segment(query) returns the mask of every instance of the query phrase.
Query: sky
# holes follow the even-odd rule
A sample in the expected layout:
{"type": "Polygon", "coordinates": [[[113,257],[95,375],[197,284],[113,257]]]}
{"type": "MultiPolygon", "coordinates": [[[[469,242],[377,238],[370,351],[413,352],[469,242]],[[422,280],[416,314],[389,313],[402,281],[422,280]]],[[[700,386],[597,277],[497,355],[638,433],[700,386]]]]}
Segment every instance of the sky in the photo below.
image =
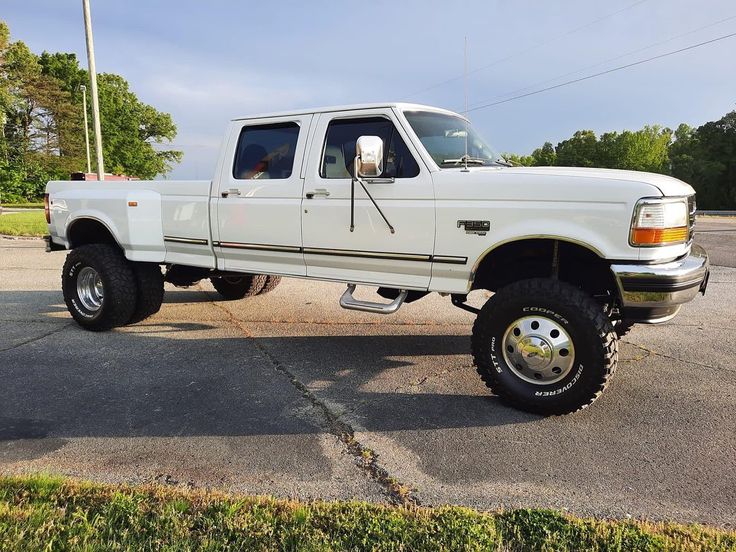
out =
{"type": "MultiPolygon", "coordinates": [[[[464,104],[464,42],[468,41],[468,102],[471,108],[647,58],[736,32],[736,2],[730,0],[530,0],[441,1],[397,0],[289,1],[91,0],[97,70],[123,75],[141,100],[173,116],[179,132],[173,143],[184,152],[184,160],[169,173],[168,178],[210,179],[227,121],[235,117],[271,111],[366,102],[409,101],[462,111],[464,104]]],[[[696,126],[736,109],[736,36],[614,73],[468,113],[475,127],[498,151],[525,154],[549,140],[555,144],[583,128],[600,132],[639,128],[648,123],[675,128],[681,121],[696,126]]],[[[75,52],[83,67],[87,65],[81,0],[0,0],[0,18],[9,24],[13,40],[24,40],[34,52],[75,52]]]]}

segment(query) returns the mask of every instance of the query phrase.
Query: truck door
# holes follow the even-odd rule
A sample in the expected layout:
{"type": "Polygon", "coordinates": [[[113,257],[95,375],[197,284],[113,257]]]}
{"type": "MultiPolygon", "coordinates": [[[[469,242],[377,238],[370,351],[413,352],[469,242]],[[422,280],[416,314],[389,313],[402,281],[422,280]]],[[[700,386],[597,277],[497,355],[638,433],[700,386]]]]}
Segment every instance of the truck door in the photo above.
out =
{"type": "Polygon", "coordinates": [[[229,142],[225,148],[217,195],[212,201],[216,206],[216,223],[213,229],[213,238],[219,269],[295,275],[302,276],[306,274],[301,241],[302,162],[312,114],[292,117],[268,118],[235,122],[229,134],[229,142]]]}
{"type": "Polygon", "coordinates": [[[305,176],[302,221],[303,247],[308,276],[359,283],[380,284],[398,288],[427,289],[431,274],[435,227],[434,196],[431,175],[396,119],[391,108],[321,114],[317,122],[305,176]],[[384,142],[384,173],[377,179],[367,180],[366,187],[396,231],[391,231],[360,185],[355,183],[354,228],[351,232],[351,187],[356,139],[364,135],[379,136],[384,142]]]}

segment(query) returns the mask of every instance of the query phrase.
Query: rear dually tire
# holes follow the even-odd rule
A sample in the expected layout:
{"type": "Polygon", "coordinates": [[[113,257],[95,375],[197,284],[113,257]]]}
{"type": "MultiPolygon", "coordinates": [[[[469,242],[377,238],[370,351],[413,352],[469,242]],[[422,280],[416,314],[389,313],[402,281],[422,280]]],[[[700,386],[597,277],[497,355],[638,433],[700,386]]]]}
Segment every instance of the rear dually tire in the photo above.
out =
{"type": "Polygon", "coordinates": [[[258,291],[258,295],[262,295],[270,292],[278,286],[281,281],[282,277],[275,275],[268,275],[266,277],[264,285],[261,290],[258,291]]]}
{"type": "Polygon", "coordinates": [[[264,287],[267,276],[258,274],[244,274],[239,275],[215,277],[210,278],[212,284],[218,293],[226,300],[236,300],[257,295],[264,287]]]}
{"type": "Polygon", "coordinates": [[[136,281],[137,291],[136,304],[134,312],[131,318],[127,323],[134,324],[142,321],[153,315],[159,311],[163,302],[164,292],[164,278],[160,266],[154,263],[135,262],[132,266],[136,281]]]}
{"type": "Polygon", "coordinates": [[[135,313],[137,298],[137,288],[135,275],[132,267],[117,246],[106,244],[89,244],[74,249],[67,255],[62,274],[62,289],[65,302],[71,315],[80,326],[91,331],[104,331],[126,324],[135,313]]]}

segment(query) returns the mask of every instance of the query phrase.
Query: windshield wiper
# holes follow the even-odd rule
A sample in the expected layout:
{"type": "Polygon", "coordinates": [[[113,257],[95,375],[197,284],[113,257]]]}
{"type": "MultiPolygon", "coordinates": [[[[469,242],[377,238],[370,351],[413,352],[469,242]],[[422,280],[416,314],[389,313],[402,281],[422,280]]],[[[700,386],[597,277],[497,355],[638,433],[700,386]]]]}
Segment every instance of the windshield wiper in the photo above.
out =
{"type": "Polygon", "coordinates": [[[485,165],[486,162],[491,160],[480,158],[475,158],[465,155],[457,159],[447,159],[442,161],[442,165],[446,164],[450,164],[457,165],[464,163],[471,164],[476,164],[485,165]]]}

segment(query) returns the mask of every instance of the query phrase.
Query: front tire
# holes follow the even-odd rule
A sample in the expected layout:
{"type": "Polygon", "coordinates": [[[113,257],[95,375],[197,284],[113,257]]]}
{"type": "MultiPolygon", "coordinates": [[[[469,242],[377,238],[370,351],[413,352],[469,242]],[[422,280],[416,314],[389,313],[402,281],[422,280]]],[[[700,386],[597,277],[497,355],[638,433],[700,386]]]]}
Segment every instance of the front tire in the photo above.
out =
{"type": "Polygon", "coordinates": [[[215,277],[210,278],[212,284],[218,293],[226,300],[235,300],[256,295],[262,290],[266,282],[266,276],[255,274],[241,274],[243,275],[215,277]]]}
{"type": "Polygon", "coordinates": [[[62,274],[62,289],[65,302],[71,315],[80,326],[91,331],[105,331],[125,324],[131,319],[136,307],[137,289],[135,277],[132,267],[117,247],[106,244],[91,244],[74,249],[67,255],[62,274]]]}
{"type": "Polygon", "coordinates": [[[634,326],[635,322],[625,319],[617,321],[614,326],[618,338],[621,338],[628,334],[634,326]]]}
{"type": "Polygon", "coordinates": [[[618,347],[616,332],[604,310],[593,298],[574,286],[557,280],[539,278],[520,281],[500,289],[482,308],[473,327],[472,346],[474,360],[479,374],[488,387],[505,403],[522,410],[543,415],[559,415],[574,412],[586,407],[597,399],[606,387],[616,367],[618,347]]]}

